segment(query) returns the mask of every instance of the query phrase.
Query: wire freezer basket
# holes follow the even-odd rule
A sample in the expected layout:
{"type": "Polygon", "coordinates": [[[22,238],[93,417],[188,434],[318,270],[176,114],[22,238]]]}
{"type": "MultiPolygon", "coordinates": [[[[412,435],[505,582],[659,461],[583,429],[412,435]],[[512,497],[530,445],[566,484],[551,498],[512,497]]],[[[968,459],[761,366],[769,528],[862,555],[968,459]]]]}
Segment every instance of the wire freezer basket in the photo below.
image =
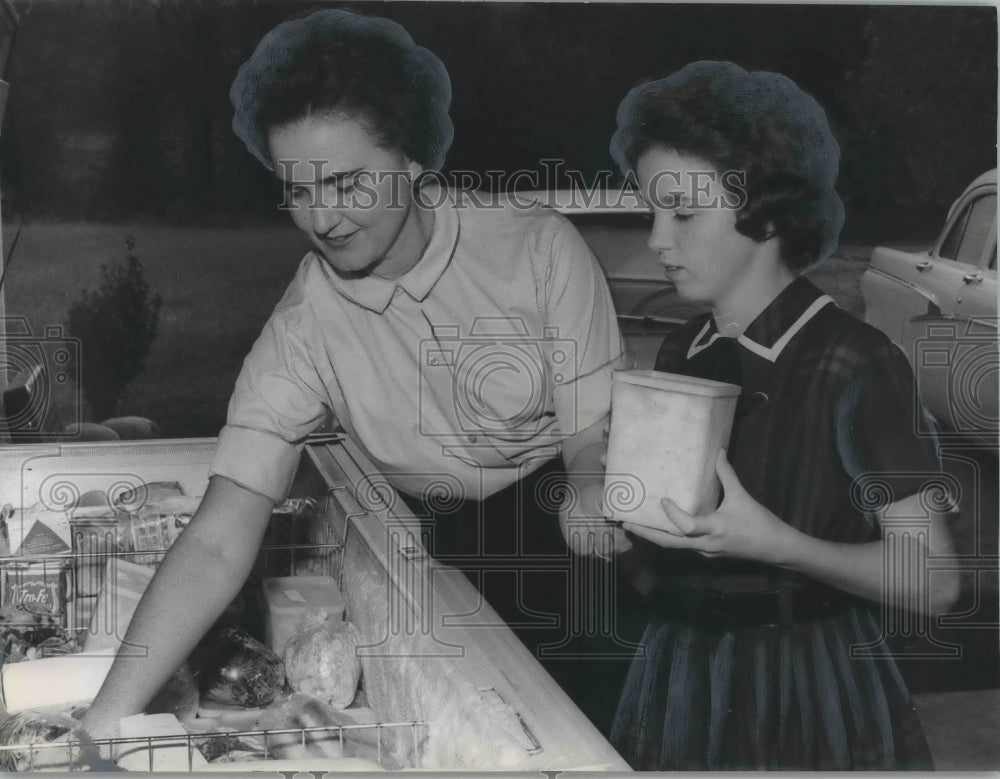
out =
{"type": "Polygon", "coordinates": [[[71,740],[0,746],[0,769],[8,771],[67,770],[82,758],[85,750],[98,751],[104,760],[120,760],[125,756],[130,758],[129,767],[133,770],[193,770],[206,767],[208,754],[212,758],[210,764],[285,759],[308,761],[304,756],[315,743],[322,743],[325,747],[321,753],[313,752],[316,760],[334,760],[340,755],[368,760],[388,769],[414,768],[427,728],[420,721],[363,725],[343,725],[218,732],[198,732],[176,735],[108,739],[87,743],[71,740]],[[390,732],[394,743],[407,743],[410,766],[400,764],[398,752],[389,747],[390,732]],[[168,755],[169,762],[166,766],[162,758],[168,755]],[[250,753],[248,746],[258,750],[250,753]]]}
{"type": "MultiPolygon", "coordinates": [[[[146,760],[151,771],[158,756],[170,748],[175,766],[179,749],[184,749],[187,770],[205,765],[205,752],[216,762],[231,762],[247,752],[247,745],[254,746],[253,760],[274,759],[288,754],[332,757],[332,753],[360,757],[394,768],[414,767],[426,727],[418,722],[382,722],[369,724],[249,729],[220,728],[218,732],[198,731],[187,735],[113,739],[96,743],[106,756],[132,753],[132,762],[146,760]],[[405,759],[400,760],[399,744],[407,744],[405,759]],[[386,746],[390,733],[393,749],[386,746]]],[[[168,550],[164,549],[120,550],[120,528],[88,522],[74,528],[72,554],[60,555],[7,555],[0,558],[0,574],[7,592],[15,594],[24,571],[49,584],[60,605],[47,613],[22,602],[18,611],[25,611],[24,624],[16,627],[31,632],[32,618],[37,623],[36,632],[58,636],[61,640],[41,641],[27,658],[80,652],[92,626],[106,574],[119,559],[139,563],[154,570],[168,550]]],[[[340,583],[344,544],[327,517],[328,499],[290,501],[274,511],[255,563],[244,588],[245,598],[253,598],[263,578],[297,575],[326,575],[340,583]]],[[[63,740],[49,743],[23,743],[0,746],[0,765],[6,770],[65,770],[80,757],[83,743],[63,740]]],[[[8,660],[15,626],[0,621],[4,658],[8,660]]],[[[114,625],[110,618],[102,624],[114,625]]]]}

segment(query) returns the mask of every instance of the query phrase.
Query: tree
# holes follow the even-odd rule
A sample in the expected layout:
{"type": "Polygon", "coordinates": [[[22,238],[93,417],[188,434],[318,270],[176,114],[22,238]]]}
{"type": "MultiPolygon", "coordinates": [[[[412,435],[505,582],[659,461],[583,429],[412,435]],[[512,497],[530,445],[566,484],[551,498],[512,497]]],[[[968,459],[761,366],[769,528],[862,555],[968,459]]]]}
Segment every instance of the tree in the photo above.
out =
{"type": "Polygon", "coordinates": [[[116,415],[119,401],[125,396],[128,384],[145,369],[146,356],[157,334],[162,299],[160,295],[151,295],[141,262],[134,252],[135,239],[129,234],[126,239],[127,256],[124,262],[116,261],[110,265],[102,265],[102,281],[97,291],[84,290],[78,300],[70,308],[66,325],[68,333],[80,341],[80,374],[81,388],[92,415],[98,421],[116,415]]]}

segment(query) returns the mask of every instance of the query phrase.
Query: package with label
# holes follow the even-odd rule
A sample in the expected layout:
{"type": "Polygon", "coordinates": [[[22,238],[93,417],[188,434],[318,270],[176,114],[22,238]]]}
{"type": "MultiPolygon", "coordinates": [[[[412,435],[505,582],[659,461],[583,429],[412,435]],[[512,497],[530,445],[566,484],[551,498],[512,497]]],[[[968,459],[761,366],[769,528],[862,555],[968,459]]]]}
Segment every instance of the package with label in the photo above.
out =
{"type": "Polygon", "coordinates": [[[36,506],[27,510],[15,510],[7,519],[11,556],[22,560],[9,560],[0,571],[0,606],[18,606],[36,613],[49,614],[59,618],[61,625],[65,626],[66,605],[72,594],[70,580],[73,566],[69,522],[64,512],[49,511],[36,506]]]}
{"type": "Polygon", "coordinates": [[[131,557],[132,562],[155,567],[161,561],[164,554],[191,520],[201,502],[201,496],[173,496],[149,503],[130,516],[131,540],[134,553],[131,557]]]}
{"type": "Polygon", "coordinates": [[[122,492],[113,501],[115,508],[134,513],[151,504],[156,503],[164,499],[173,497],[184,496],[185,492],[179,483],[171,481],[158,481],[138,485],[122,492]]]}
{"type": "Polygon", "coordinates": [[[89,654],[113,653],[118,650],[135,610],[155,572],[149,567],[112,557],[106,560],[104,582],[95,604],[88,631],[83,637],[83,652],[89,654]]]}

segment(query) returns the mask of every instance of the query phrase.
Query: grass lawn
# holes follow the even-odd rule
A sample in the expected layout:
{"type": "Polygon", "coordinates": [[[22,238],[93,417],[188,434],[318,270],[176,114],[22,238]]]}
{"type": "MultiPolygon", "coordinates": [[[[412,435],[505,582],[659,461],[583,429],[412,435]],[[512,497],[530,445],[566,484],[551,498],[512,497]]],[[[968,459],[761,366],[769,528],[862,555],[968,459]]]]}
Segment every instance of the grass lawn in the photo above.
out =
{"type": "MultiPolygon", "coordinates": [[[[291,224],[231,228],[117,224],[29,223],[23,227],[5,282],[7,316],[24,316],[35,334],[43,333],[47,326],[63,324],[69,307],[83,287],[95,288],[99,282],[101,264],[125,257],[125,234],[132,232],[152,290],[163,296],[160,330],[149,357],[146,371],[133,382],[118,412],[123,415],[137,414],[156,420],[167,437],[215,436],[224,422],[226,405],[243,358],[293,275],[307,243],[291,224]]],[[[858,314],[863,310],[857,284],[871,250],[848,247],[811,275],[814,280],[844,307],[858,314]]],[[[58,398],[65,422],[74,418],[74,393],[69,388],[58,398]]],[[[4,248],[9,250],[13,232],[8,227],[4,236],[4,248]]]]}
{"type": "MultiPolygon", "coordinates": [[[[129,386],[129,397],[122,402],[118,413],[143,415],[156,421],[168,437],[216,435],[224,422],[226,404],[244,357],[292,277],[306,244],[292,225],[245,228],[222,228],[113,224],[55,224],[29,223],[24,226],[5,281],[7,316],[25,316],[35,334],[65,321],[68,310],[82,288],[94,288],[99,284],[101,264],[125,258],[125,234],[132,233],[152,291],[163,296],[159,333],[148,358],[146,371],[129,386]]],[[[72,391],[59,398],[64,421],[74,418],[72,391]]],[[[4,246],[9,250],[12,232],[5,229],[4,246]]]]}

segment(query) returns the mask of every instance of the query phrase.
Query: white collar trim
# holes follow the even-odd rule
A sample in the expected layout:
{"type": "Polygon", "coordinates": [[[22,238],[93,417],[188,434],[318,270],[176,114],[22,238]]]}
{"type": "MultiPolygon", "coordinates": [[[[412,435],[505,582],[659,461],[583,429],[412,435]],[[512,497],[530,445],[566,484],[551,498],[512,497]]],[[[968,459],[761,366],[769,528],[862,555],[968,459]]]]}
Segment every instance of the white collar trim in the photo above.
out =
{"type": "MultiPolygon", "coordinates": [[[[766,347],[749,338],[744,334],[739,335],[736,340],[748,350],[773,363],[796,334],[824,307],[835,302],[829,295],[820,295],[785,332],[779,340],[771,347],[766,347]]],[[[717,332],[713,333],[706,343],[699,343],[712,325],[712,321],[708,320],[705,324],[692,343],[688,350],[687,359],[691,359],[695,355],[707,348],[716,340],[722,336],[717,332]]]]}
{"type": "Polygon", "coordinates": [[[704,343],[698,343],[703,339],[705,335],[712,326],[712,321],[710,317],[705,323],[702,329],[693,340],[689,348],[686,359],[690,359],[697,354],[710,346],[716,340],[722,336],[717,332],[713,333],[709,339],[704,343]]]}

